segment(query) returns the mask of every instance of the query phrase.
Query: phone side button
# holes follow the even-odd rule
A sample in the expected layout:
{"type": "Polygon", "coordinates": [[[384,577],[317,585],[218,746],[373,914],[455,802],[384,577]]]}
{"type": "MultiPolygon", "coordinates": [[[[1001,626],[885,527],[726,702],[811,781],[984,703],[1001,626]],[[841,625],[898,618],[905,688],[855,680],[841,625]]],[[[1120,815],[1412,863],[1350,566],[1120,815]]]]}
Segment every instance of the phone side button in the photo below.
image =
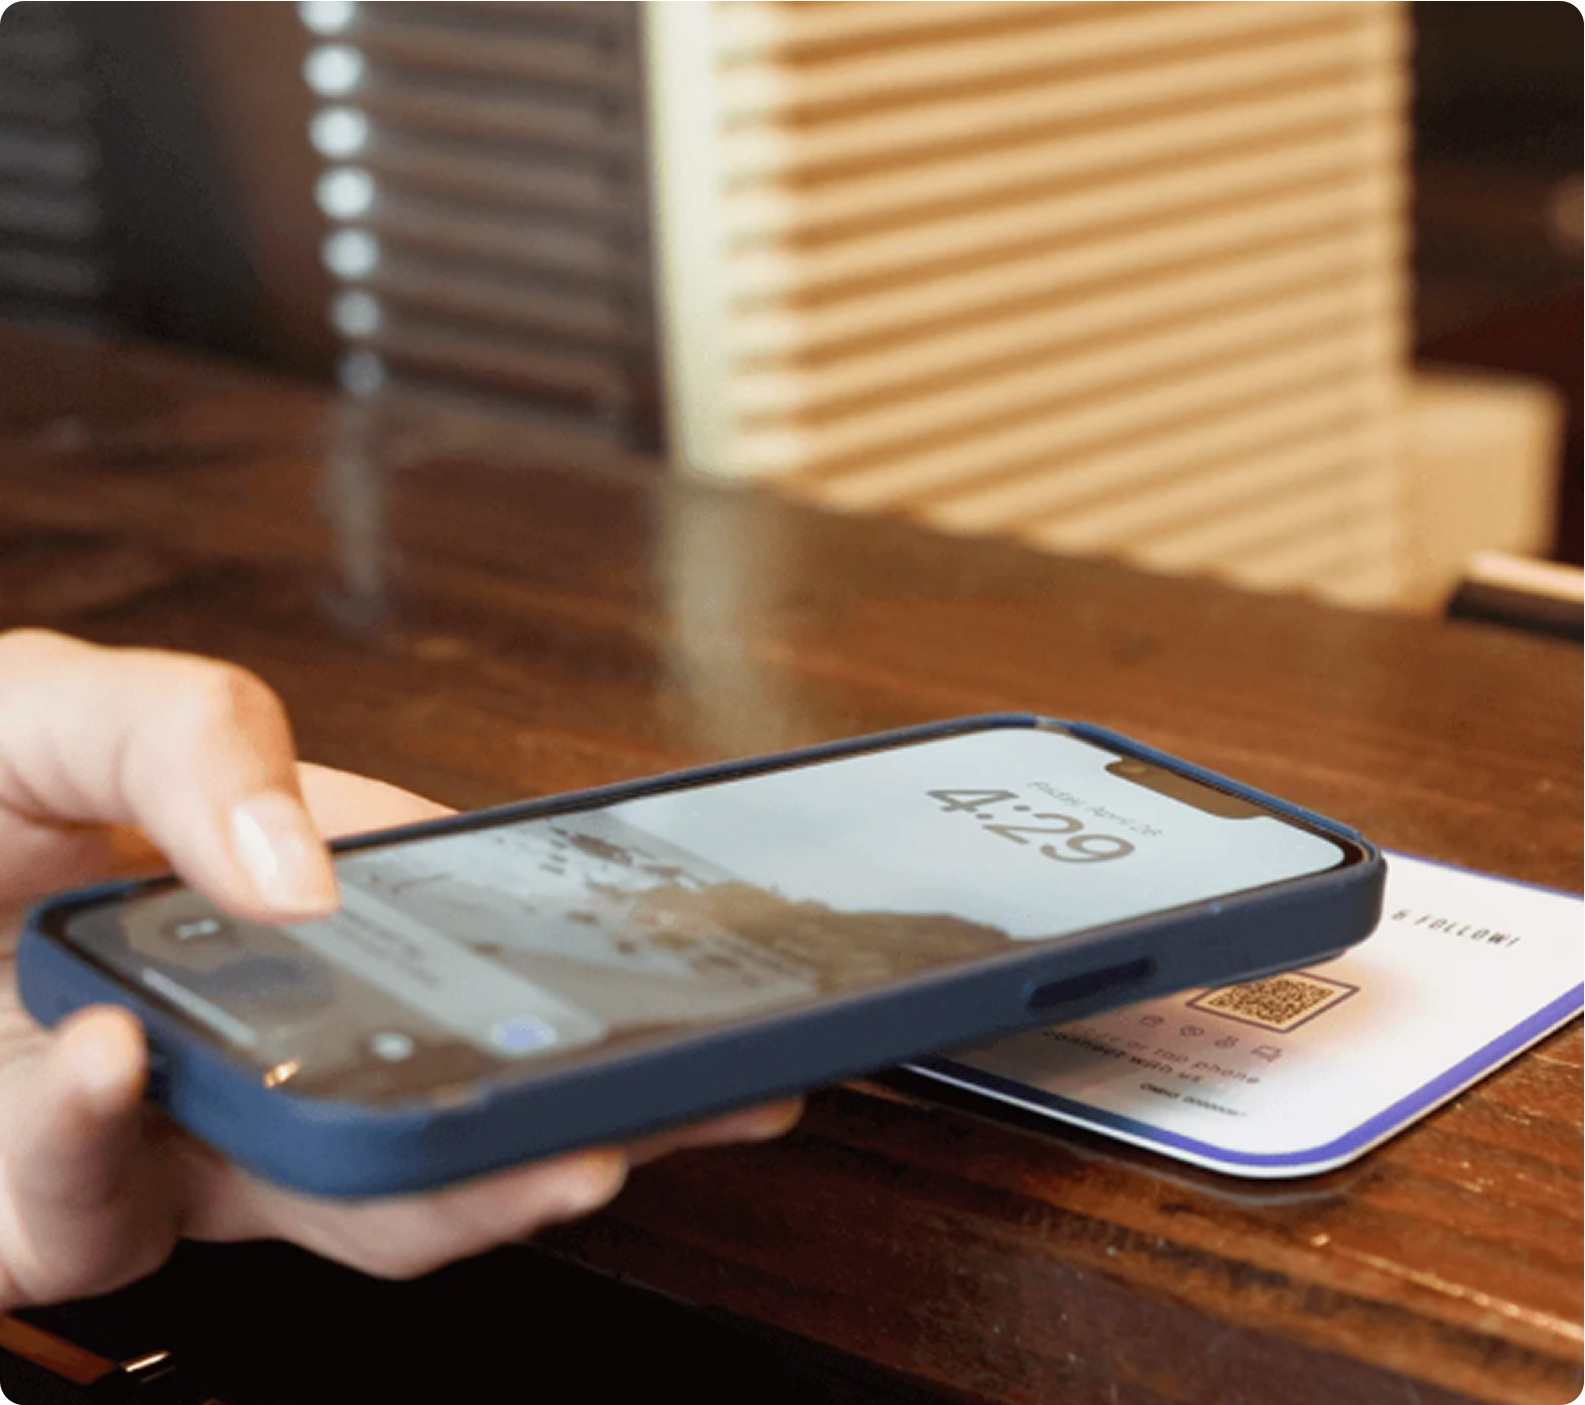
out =
{"type": "Polygon", "coordinates": [[[154,1101],[163,1102],[169,1088],[171,1064],[169,1056],[155,1044],[149,1042],[147,1049],[148,1076],[145,1096],[154,1101]]]}
{"type": "Polygon", "coordinates": [[[1107,992],[1142,983],[1154,973],[1155,963],[1148,958],[1142,958],[1042,984],[1025,984],[1024,1003],[1029,1010],[1039,1012],[1058,1009],[1107,992]]]}

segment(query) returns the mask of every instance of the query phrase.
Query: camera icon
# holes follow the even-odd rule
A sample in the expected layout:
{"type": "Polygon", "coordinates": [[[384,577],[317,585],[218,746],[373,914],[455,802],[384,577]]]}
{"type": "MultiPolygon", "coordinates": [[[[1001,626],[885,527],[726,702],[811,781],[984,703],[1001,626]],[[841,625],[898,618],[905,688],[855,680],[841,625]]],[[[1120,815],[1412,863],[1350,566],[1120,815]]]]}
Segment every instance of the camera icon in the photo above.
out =
{"type": "Polygon", "coordinates": [[[544,1021],[531,1016],[518,1016],[493,1024],[488,1033],[489,1042],[503,1053],[510,1055],[527,1054],[554,1044],[557,1040],[556,1030],[544,1021]]]}

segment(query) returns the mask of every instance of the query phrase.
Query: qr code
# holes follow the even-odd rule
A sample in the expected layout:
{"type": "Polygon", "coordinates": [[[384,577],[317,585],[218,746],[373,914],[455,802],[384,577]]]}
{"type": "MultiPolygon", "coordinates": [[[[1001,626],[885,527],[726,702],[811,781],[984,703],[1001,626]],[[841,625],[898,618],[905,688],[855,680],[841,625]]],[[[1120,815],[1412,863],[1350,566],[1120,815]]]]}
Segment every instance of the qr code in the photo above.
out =
{"type": "Polygon", "coordinates": [[[1279,1032],[1291,1031],[1357,992],[1359,987],[1303,972],[1292,972],[1209,992],[1188,1002],[1191,1007],[1244,1023],[1279,1032]]]}

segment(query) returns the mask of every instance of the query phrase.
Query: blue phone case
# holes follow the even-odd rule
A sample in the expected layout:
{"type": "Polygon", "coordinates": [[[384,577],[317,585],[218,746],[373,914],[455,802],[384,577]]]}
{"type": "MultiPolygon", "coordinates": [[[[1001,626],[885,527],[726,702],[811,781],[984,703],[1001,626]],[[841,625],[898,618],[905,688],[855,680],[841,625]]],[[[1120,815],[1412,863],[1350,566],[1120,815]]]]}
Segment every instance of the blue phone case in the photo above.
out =
{"type": "MultiPolygon", "coordinates": [[[[968,970],[919,975],[884,991],[851,995],[749,1025],[690,1035],[667,1047],[615,1054],[583,1067],[480,1084],[474,1097],[445,1103],[374,1107],[312,1099],[265,1087],[255,1071],[225,1058],[170,1015],[46,934],[45,920],[58,910],[133,892],[141,883],[106,884],[53,898],[30,913],[18,950],[18,975],[25,1008],[46,1026],[89,1004],[117,1004],[133,1010],[145,1028],[151,1049],[151,1096],[188,1130],[256,1174],[299,1191],[331,1197],[413,1192],[583,1146],[612,1142],[1017,1031],[1192,987],[1223,984],[1326,959],[1369,935],[1379,918],[1385,865],[1378,851],[1351,829],[1091,724],[1053,724],[1137,759],[1157,762],[1358,844],[1367,861],[1285,883],[1073,935],[1038,952],[1014,952],[968,970]]],[[[338,852],[477,825],[481,819],[526,819],[593,802],[612,803],[683,784],[737,778],[791,764],[841,757],[891,743],[933,739],[988,727],[1052,725],[1031,714],[998,714],[937,723],[501,808],[338,842],[338,852]]]]}

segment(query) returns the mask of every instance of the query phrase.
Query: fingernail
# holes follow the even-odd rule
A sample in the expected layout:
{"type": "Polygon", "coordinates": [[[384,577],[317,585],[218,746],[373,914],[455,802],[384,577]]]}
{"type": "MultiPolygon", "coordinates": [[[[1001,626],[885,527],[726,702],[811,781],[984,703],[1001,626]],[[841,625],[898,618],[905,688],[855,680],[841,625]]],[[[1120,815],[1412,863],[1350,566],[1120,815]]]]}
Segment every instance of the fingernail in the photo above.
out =
{"type": "Polygon", "coordinates": [[[235,854],[251,876],[261,900],[282,915],[324,916],[339,906],[339,892],[329,856],[301,803],[284,793],[270,792],[241,801],[231,812],[231,832],[235,854]]]}
{"type": "Polygon", "coordinates": [[[590,1213],[609,1203],[619,1193],[626,1181],[627,1165],[626,1157],[620,1151],[586,1153],[580,1160],[579,1174],[569,1192],[563,1208],[569,1217],[590,1213]]]}
{"type": "Polygon", "coordinates": [[[745,1140],[756,1141],[767,1141],[781,1137],[791,1130],[800,1120],[804,1109],[801,1100],[779,1104],[757,1110],[745,1130],[745,1140]]]}

